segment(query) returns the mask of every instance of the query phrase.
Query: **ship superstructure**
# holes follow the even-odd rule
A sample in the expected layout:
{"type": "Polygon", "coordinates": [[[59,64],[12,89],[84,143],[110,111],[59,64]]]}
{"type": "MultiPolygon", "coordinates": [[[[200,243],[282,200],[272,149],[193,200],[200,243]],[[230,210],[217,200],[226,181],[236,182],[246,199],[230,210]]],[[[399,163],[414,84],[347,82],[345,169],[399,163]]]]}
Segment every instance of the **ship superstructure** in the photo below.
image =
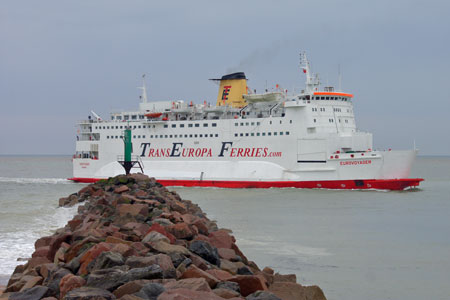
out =
{"type": "Polygon", "coordinates": [[[90,182],[124,173],[117,157],[123,152],[123,131],[128,128],[132,130],[133,155],[142,162],[144,173],[155,178],[164,185],[191,186],[207,186],[241,188],[258,187],[279,187],[354,189],[401,189],[418,186],[421,179],[408,178],[416,153],[416,149],[401,151],[383,151],[373,150],[372,133],[357,131],[353,109],[353,95],[325,87],[321,90],[319,76],[312,73],[306,54],[301,53],[301,65],[306,77],[305,89],[295,96],[277,86],[276,90],[259,94],[248,88],[244,72],[229,74],[215,80],[220,84],[216,105],[187,103],[181,100],[173,101],[148,101],[144,82],[138,111],[112,113],[110,120],[103,120],[94,113],[94,118],[81,122],[73,163],[74,173],[73,181],[90,182]]]}

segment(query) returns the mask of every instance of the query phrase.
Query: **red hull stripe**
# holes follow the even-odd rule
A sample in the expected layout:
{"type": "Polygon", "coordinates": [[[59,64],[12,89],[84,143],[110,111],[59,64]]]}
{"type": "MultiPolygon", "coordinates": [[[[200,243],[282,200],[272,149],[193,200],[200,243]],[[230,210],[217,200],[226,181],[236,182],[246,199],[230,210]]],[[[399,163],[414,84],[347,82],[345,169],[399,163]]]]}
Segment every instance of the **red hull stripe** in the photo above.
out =
{"type": "MultiPolygon", "coordinates": [[[[407,178],[403,179],[376,179],[354,180],[341,180],[319,181],[213,181],[205,180],[201,181],[197,180],[158,180],[158,182],[165,186],[208,187],[233,188],[286,188],[290,187],[297,188],[314,188],[337,189],[371,189],[394,190],[402,190],[408,187],[416,187],[424,179],[418,178],[407,178]]],[[[68,178],[76,182],[91,183],[97,182],[101,178],[68,178]]]]}

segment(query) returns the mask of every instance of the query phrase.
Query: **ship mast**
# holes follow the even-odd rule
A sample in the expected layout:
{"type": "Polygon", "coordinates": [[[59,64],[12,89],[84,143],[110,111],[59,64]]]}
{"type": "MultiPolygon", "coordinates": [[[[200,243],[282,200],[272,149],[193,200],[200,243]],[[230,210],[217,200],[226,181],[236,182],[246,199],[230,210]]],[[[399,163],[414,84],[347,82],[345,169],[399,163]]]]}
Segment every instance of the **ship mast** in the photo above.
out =
{"type": "Polygon", "coordinates": [[[302,52],[301,54],[300,52],[300,64],[303,71],[306,75],[306,93],[313,93],[311,92],[317,91],[320,84],[320,82],[318,74],[313,74],[311,71],[310,63],[309,62],[306,55],[306,52],[302,52]]]}
{"type": "Polygon", "coordinates": [[[140,99],[142,99],[142,103],[147,103],[147,96],[146,89],[145,78],[145,74],[142,75],[142,85],[143,83],[142,87],[139,87],[137,88],[142,90],[142,96],[141,94],[140,99]]]}

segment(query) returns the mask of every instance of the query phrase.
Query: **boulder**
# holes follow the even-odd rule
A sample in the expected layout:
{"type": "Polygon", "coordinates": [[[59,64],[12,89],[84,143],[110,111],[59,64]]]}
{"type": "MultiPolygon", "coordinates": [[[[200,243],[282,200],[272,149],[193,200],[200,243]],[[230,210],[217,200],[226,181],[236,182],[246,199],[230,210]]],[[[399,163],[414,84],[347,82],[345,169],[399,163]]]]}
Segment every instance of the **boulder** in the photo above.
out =
{"type": "Polygon", "coordinates": [[[131,241],[127,241],[117,237],[112,236],[108,236],[105,241],[106,243],[115,244],[124,244],[130,246],[131,246],[133,242],[131,241]]]}
{"type": "Polygon", "coordinates": [[[145,257],[140,257],[134,256],[130,257],[126,260],[126,264],[132,268],[144,267],[155,264],[159,266],[162,269],[164,278],[176,278],[175,268],[170,257],[165,254],[158,254],[154,255],[145,257]]]}
{"type": "Polygon", "coordinates": [[[194,234],[194,232],[190,229],[189,225],[183,222],[181,223],[179,223],[169,226],[166,227],[167,231],[174,235],[177,239],[185,239],[189,240],[193,238],[194,234]]]}
{"type": "Polygon", "coordinates": [[[43,278],[40,276],[33,276],[27,280],[20,290],[20,292],[24,291],[33,287],[37,285],[39,285],[43,282],[43,278]]]}
{"type": "Polygon", "coordinates": [[[218,296],[212,292],[198,291],[197,291],[181,288],[177,289],[168,290],[158,296],[158,300],[223,300],[224,298],[218,296]]]}
{"type": "Polygon", "coordinates": [[[175,236],[174,236],[166,231],[165,227],[157,223],[153,223],[151,227],[149,229],[147,233],[147,234],[153,231],[159,232],[160,233],[164,235],[169,239],[171,244],[173,244],[174,243],[176,239],[175,236]]]}
{"type": "Polygon", "coordinates": [[[72,273],[68,270],[64,268],[56,268],[56,269],[52,271],[51,270],[49,275],[44,282],[43,285],[47,286],[49,289],[46,295],[47,296],[51,296],[58,297],[60,294],[60,282],[62,278],[68,274],[72,273]]]}
{"type": "Polygon", "coordinates": [[[142,287],[146,284],[151,282],[150,280],[142,279],[138,280],[130,281],[120,286],[116,289],[114,290],[113,294],[118,298],[120,298],[128,294],[133,294],[141,290],[142,287]]]}
{"type": "Polygon", "coordinates": [[[234,298],[235,297],[239,297],[241,296],[240,293],[237,292],[229,289],[222,288],[218,288],[213,290],[214,294],[215,294],[220,297],[226,299],[234,298]]]}
{"type": "Polygon", "coordinates": [[[198,240],[192,242],[189,247],[189,250],[194,253],[198,255],[207,261],[215,265],[220,267],[220,260],[217,249],[208,243],[204,241],[198,241],[198,240]]]}
{"type": "Polygon", "coordinates": [[[238,258],[235,251],[233,249],[225,248],[217,248],[218,252],[220,258],[225,259],[230,261],[234,261],[238,260],[238,258]]]}
{"type": "Polygon", "coordinates": [[[189,255],[191,253],[185,247],[176,245],[172,245],[163,241],[159,241],[150,244],[151,248],[159,252],[167,254],[172,252],[181,254],[185,255],[189,255]]]}
{"type": "Polygon", "coordinates": [[[143,299],[152,300],[156,300],[160,294],[161,294],[166,290],[163,285],[162,285],[158,283],[149,283],[145,285],[144,285],[140,291],[134,294],[137,296],[143,299]]]}
{"type": "Polygon", "coordinates": [[[36,286],[31,288],[30,288],[20,292],[11,293],[8,299],[15,300],[38,300],[42,299],[47,292],[48,288],[44,286],[36,286]]]}
{"type": "Polygon", "coordinates": [[[293,282],[281,281],[276,281],[269,287],[269,291],[271,292],[280,298],[284,300],[326,300],[325,296],[322,290],[317,286],[309,286],[305,287],[293,282]]]}
{"type": "Polygon", "coordinates": [[[228,280],[230,281],[238,283],[240,288],[241,293],[243,296],[247,296],[255,292],[260,290],[264,291],[268,290],[267,286],[264,281],[259,276],[253,275],[238,275],[228,280]]]}
{"type": "Polygon", "coordinates": [[[147,216],[148,214],[148,206],[144,204],[120,204],[117,206],[117,210],[121,216],[129,214],[132,216],[142,215],[143,216],[147,216]]]}
{"type": "Polygon", "coordinates": [[[32,257],[47,257],[48,255],[49,249],[50,251],[50,246],[44,246],[37,248],[33,254],[32,253],[32,257]]]}
{"type": "Polygon", "coordinates": [[[102,242],[100,243],[95,245],[85,252],[81,258],[80,259],[80,266],[79,273],[80,275],[84,275],[88,274],[88,265],[95,259],[103,252],[109,251],[111,248],[110,244],[109,244],[102,242]]]}
{"type": "Polygon", "coordinates": [[[142,242],[145,243],[150,243],[154,242],[163,241],[167,243],[170,243],[170,240],[164,235],[160,233],[155,231],[151,231],[143,238],[142,242]]]}
{"type": "Polygon", "coordinates": [[[128,186],[124,185],[120,186],[114,189],[114,193],[121,194],[121,193],[129,191],[129,190],[128,186]]]}
{"type": "Polygon", "coordinates": [[[209,237],[211,245],[212,245],[217,248],[226,248],[231,249],[233,244],[235,241],[234,237],[232,237],[226,230],[220,229],[222,230],[215,231],[210,233],[208,237],[209,237]]]}
{"type": "Polygon", "coordinates": [[[164,286],[167,290],[175,289],[179,289],[179,288],[197,291],[207,291],[207,292],[211,291],[211,289],[209,285],[205,279],[203,278],[186,278],[188,279],[183,279],[176,281],[166,283],[164,286]]]}
{"type": "MultiPolygon", "coordinates": [[[[249,295],[244,299],[249,300],[285,300],[284,298],[282,299],[278,297],[272,293],[265,291],[258,291],[249,295]]],[[[300,300],[299,298],[298,300],[300,300]]]]}
{"type": "Polygon", "coordinates": [[[60,293],[60,297],[58,298],[62,299],[66,294],[68,292],[76,288],[83,287],[86,283],[86,282],[82,277],[73,275],[74,274],[66,274],[61,280],[59,284],[60,293]]]}
{"type": "Polygon", "coordinates": [[[218,279],[220,281],[226,281],[233,277],[233,275],[228,272],[218,269],[211,269],[204,271],[211,275],[218,279]]]}
{"type": "Polygon", "coordinates": [[[215,287],[219,281],[219,280],[212,275],[200,269],[194,265],[190,265],[182,275],[180,278],[182,279],[189,278],[204,278],[212,289],[215,287]]]}
{"type": "Polygon", "coordinates": [[[227,289],[240,293],[240,287],[238,283],[229,281],[222,281],[217,284],[216,288],[225,289],[227,289]]]}
{"type": "Polygon", "coordinates": [[[120,253],[107,251],[108,252],[102,252],[95,260],[91,269],[92,270],[106,269],[111,268],[115,266],[119,266],[124,265],[125,261],[123,257],[120,253]]]}
{"type": "Polygon", "coordinates": [[[80,288],[74,289],[68,292],[63,299],[66,300],[115,300],[116,298],[113,294],[106,290],[97,288],[87,287],[82,287],[80,288]]]}

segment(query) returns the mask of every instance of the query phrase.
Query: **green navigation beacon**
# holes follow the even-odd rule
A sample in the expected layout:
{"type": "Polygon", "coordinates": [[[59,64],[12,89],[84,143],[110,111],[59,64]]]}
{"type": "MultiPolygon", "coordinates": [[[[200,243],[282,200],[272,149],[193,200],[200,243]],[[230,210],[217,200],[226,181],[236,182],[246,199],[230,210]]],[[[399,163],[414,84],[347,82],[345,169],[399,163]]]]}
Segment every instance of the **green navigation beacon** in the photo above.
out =
{"type": "Polygon", "coordinates": [[[124,154],[123,156],[119,155],[118,158],[118,162],[124,167],[126,175],[130,174],[131,169],[137,164],[143,173],[143,166],[138,156],[134,157],[132,155],[133,148],[132,145],[132,132],[131,127],[127,127],[124,131],[123,134],[124,150],[124,154]]]}

